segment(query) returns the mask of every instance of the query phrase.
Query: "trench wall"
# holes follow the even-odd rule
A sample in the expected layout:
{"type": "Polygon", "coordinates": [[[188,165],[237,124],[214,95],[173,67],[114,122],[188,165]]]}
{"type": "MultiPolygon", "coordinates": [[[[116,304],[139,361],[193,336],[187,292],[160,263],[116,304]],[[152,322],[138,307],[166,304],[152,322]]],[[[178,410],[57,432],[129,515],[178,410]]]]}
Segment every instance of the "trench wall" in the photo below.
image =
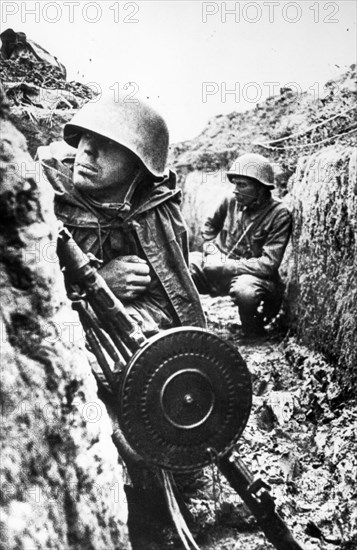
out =
{"type": "Polygon", "coordinates": [[[356,388],[357,376],[357,191],[356,148],[336,145],[327,148],[311,156],[300,158],[296,172],[290,182],[290,201],[294,214],[294,228],[288,261],[287,292],[291,323],[300,341],[305,344],[321,352],[336,365],[336,375],[344,388],[351,391],[356,388]]]}
{"type": "Polygon", "coordinates": [[[52,191],[41,178],[27,150],[25,139],[7,119],[2,123],[0,207],[1,295],[1,441],[1,519],[0,546],[6,550],[68,549],[95,550],[118,550],[130,548],[126,526],[127,512],[123,488],[123,470],[111,438],[111,427],[106,411],[96,395],[96,386],[83,348],[75,342],[74,329],[79,322],[67,303],[62,274],[54,256],[57,224],[54,216],[52,191]]]}

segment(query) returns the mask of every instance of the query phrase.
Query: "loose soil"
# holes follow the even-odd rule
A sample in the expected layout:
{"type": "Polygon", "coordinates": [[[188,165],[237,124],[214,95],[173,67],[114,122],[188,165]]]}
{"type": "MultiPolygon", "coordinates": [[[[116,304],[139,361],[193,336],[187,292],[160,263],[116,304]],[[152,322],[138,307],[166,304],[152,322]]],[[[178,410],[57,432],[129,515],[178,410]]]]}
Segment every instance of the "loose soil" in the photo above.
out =
{"type": "MultiPolygon", "coordinates": [[[[243,435],[236,445],[236,449],[255,476],[260,477],[270,485],[277,509],[305,550],[351,550],[357,548],[356,479],[357,466],[356,449],[357,406],[354,402],[345,403],[333,378],[333,367],[325,362],[321,356],[312,353],[273,329],[266,339],[244,340],[239,334],[237,309],[228,298],[215,298],[203,297],[209,328],[238,348],[252,375],[254,397],[251,416],[243,435]]],[[[195,483],[191,495],[186,491],[188,506],[195,520],[194,534],[201,550],[267,550],[273,548],[266,540],[249,511],[213,465],[205,470],[202,478],[195,483]]]]}

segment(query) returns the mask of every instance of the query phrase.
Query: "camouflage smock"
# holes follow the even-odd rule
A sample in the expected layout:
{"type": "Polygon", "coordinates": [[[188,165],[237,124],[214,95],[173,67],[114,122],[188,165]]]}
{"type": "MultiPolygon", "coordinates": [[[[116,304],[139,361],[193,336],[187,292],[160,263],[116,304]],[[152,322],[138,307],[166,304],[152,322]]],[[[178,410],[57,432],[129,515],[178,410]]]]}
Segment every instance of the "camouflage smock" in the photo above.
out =
{"type": "Polygon", "coordinates": [[[184,325],[204,327],[205,321],[198,294],[187,269],[188,255],[187,230],[180,211],[181,191],[176,189],[176,178],[173,172],[156,183],[140,182],[140,194],[134,194],[131,211],[124,215],[113,207],[102,205],[86,198],[72,186],[72,170],[73,158],[67,163],[65,158],[56,158],[53,154],[59,148],[53,144],[48,147],[39,147],[38,157],[45,175],[55,190],[55,213],[70,231],[74,239],[84,252],[93,254],[103,261],[103,265],[120,256],[136,255],[149,263],[151,282],[141,296],[125,303],[127,311],[135,317],[147,335],[157,332],[158,329],[184,325]]]}

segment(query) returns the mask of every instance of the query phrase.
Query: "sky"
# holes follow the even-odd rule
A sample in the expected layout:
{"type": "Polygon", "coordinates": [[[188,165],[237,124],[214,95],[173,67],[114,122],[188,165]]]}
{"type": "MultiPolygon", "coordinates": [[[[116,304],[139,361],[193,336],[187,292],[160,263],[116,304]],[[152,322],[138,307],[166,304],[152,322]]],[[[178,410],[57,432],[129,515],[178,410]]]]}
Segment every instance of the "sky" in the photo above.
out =
{"type": "Polygon", "coordinates": [[[114,0],[12,1],[3,0],[1,4],[1,30],[12,28],[16,31],[21,31],[58,58],[67,67],[68,79],[90,84],[94,89],[145,98],[165,117],[170,130],[171,142],[193,138],[201,132],[209,119],[216,115],[252,108],[267,97],[279,93],[279,88],[288,86],[300,92],[308,89],[317,96],[322,93],[323,84],[346,70],[352,63],[356,63],[356,0],[331,1],[319,0],[274,0],[223,2],[203,2],[195,0],[118,2],[114,0]]]}

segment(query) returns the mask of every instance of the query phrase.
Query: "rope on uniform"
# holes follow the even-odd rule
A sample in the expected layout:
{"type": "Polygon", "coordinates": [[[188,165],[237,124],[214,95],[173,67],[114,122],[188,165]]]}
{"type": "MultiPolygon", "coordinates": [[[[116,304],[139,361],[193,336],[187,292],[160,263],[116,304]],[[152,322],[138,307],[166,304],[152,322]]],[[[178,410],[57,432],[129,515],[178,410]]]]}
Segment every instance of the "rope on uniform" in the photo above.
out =
{"type": "Polygon", "coordinates": [[[281,138],[260,143],[260,142],[253,143],[256,145],[263,146],[270,144],[277,143],[288,140],[293,138],[302,136],[306,134],[315,129],[325,125],[331,121],[339,117],[344,116],[357,108],[354,106],[325,120],[303,131],[297,132],[288,136],[281,138]]]}
{"type": "Polygon", "coordinates": [[[347,131],[336,134],[324,139],[316,142],[312,142],[308,144],[297,144],[293,146],[289,146],[277,147],[266,145],[261,143],[257,143],[254,145],[260,146],[266,149],[274,150],[278,150],[282,151],[290,149],[301,149],[314,146],[329,141],[333,140],[335,138],[339,138],[353,133],[357,131],[357,127],[355,127],[347,131]]]}

